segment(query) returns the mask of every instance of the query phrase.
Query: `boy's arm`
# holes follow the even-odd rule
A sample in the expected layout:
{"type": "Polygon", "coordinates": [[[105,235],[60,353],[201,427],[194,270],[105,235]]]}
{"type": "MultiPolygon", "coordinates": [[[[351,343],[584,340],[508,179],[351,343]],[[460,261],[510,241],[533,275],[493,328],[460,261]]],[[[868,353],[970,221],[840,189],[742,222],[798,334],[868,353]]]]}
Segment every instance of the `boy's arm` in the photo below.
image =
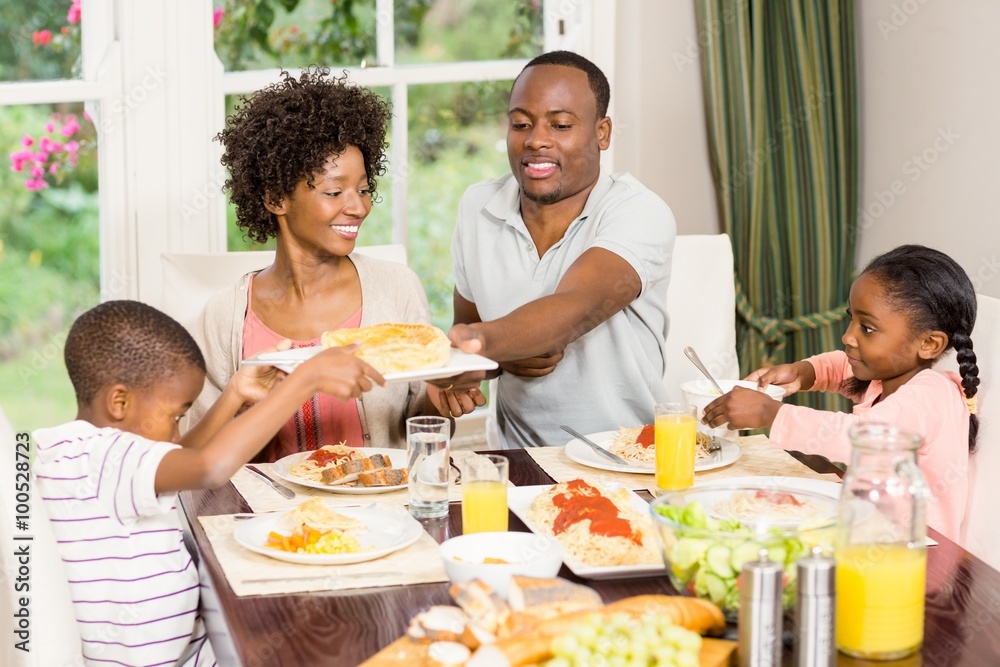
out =
{"type": "Polygon", "coordinates": [[[371,388],[373,380],[381,385],[385,381],[374,368],[342,349],[329,349],[322,352],[299,368],[276,386],[269,395],[237,418],[218,428],[219,423],[228,419],[244,404],[231,385],[198,426],[208,421],[202,433],[209,433],[215,425],[217,429],[200,448],[183,447],[166,453],[157,468],[154,485],[156,493],[219,487],[226,483],[234,473],[269,441],[287,419],[308,398],[318,392],[328,393],[343,400],[357,397],[371,388]]]}

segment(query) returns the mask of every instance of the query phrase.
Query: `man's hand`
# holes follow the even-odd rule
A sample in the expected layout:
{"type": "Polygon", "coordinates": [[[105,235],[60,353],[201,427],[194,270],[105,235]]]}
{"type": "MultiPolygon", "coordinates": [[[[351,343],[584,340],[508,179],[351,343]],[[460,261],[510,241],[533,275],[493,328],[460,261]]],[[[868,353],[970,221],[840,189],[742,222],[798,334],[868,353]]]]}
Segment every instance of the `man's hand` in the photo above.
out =
{"type": "Polygon", "coordinates": [[[541,377],[552,373],[564,355],[564,348],[560,348],[552,351],[547,354],[520,360],[508,361],[500,364],[501,369],[513,375],[525,377],[541,377]]]}
{"type": "Polygon", "coordinates": [[[473,354],[479,354],[484,348],[486,343],[485,336],[471,325],[463,324],[455,324],[448,333],[448,337],[453,346],[466,353],[473,354]]]}

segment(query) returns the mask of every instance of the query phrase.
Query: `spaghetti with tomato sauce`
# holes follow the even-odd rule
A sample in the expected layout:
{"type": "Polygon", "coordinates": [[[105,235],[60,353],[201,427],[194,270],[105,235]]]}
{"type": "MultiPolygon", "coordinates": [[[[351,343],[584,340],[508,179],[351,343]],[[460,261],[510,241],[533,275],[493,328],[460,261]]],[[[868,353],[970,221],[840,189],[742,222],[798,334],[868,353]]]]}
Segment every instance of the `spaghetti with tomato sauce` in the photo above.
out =
{"type": "Polygon", "coordinates": [[[569,556],[588,565],[599,566],[641,565],[661,562],[655,544],[651,519],[631,506],[629,492],[624,489],[609,490],[577,479],[555,485],[535,498],[527,512],[527,517],[536,527],[559,540],[569,556]]]}

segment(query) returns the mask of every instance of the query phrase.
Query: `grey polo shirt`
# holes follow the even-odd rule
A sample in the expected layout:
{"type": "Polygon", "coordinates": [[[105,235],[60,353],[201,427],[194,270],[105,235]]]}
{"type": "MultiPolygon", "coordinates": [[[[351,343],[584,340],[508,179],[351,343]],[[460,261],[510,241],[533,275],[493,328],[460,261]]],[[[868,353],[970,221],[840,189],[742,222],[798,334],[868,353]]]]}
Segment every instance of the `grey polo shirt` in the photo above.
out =
{"type": "Polygon", "coordinates": [[[663,382],[665,363],[663,350],[668,328],[667,291],[676,226],[672,212],[662,200],[627,173],[610,175],[602,172],[579,218],[570,225],[563,237],[540,258],[520,213],[518,184],[511,174],[471,186],[461,200],[452,244],[456,289],[463,297],[475,303],[483,322],[503,317],[523,304],[553,293],[571,264],[591,247],[600,247],[619,255],[634,268],[641,280],[641,294],[627,307],[566,347],[564,358],[553,373],[539,378],[524,378],[505,373],[500,375],[497,408],[498,426],[507,448],[565,444],[569,438],[558,426],[565,423],[587,434],[652,423],[655,404],[667,400],[663,382]]]}

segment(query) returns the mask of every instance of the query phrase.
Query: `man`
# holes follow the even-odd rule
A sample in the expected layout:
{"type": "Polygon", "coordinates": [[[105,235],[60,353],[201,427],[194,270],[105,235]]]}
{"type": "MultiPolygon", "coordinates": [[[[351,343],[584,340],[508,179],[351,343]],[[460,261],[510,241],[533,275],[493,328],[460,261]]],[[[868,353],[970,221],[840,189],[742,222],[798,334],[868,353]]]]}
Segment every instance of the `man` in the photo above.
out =
{"type": "MultiPolygon", "coordinates": [[[[511,93],[507,145],[511,174],[469,187],[460,203],[452,250],[455,267],[454,324],[448,338],[461,350],[481,354],[500,362],[497,422],[506,447],[558,445],[569,439],[558,427],[564,423],[586,433],[652,423],[654,404],[665,400],[663,347],[667,333],[666,294],[676,225],[665,203],[628,174],[605,174],[600,167],[600,153],[609,147],[613,123],[606,115],[610,94],[607,78],[592,62],[574,53],[559,50],[532,59],[514,82],[511,93]]],[[[468,374],[437,383],[445,392],[430,392],[443,414],[469,412],[483,399],[473,388],[482,375],[468,374]]]]}

